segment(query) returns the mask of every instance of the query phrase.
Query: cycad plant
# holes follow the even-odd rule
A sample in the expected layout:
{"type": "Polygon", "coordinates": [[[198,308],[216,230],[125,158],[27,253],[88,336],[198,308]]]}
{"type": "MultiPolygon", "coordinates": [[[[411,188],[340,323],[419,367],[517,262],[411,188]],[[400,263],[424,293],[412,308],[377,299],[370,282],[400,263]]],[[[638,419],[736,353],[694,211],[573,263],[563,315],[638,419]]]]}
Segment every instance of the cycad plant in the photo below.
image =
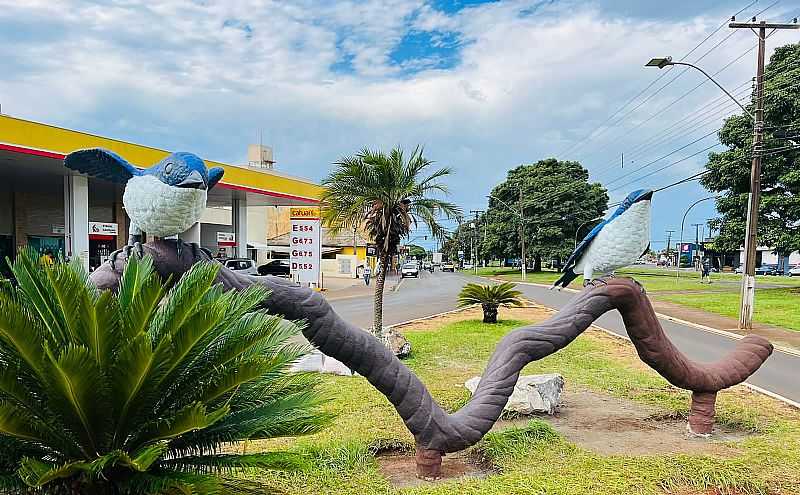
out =
{"type": "Polygon", "coordinates": [[[21,252],[11,267],[18,286],[5,285],[0,292],[0,492],[26,494],[76,494],[239,493],[245,485],[235,471],[244,468],[283,468],[294,459],[283,453],[240,455],[220,452],[225,443],[315,432],[329,419],[320,411],[310,375],[289,373],[289,367],[306,349],[287,342],[299,327],[258,309],[269,291],[256,285],[242,292],[226,292],[214,282],[218,267],[211,264],[197,264],[169,289],[152,269],[151,259],[129,258],[117,293],[96,290],[79,264],[43,265],[32,252],[21,252]]]}
{"type": "Polygon", "coordinates": [[[328,228],[335,232],[364,227],[375,244],[378,263],[375,286],[373,331],[378,336],[382,336],[382,309],[385,278],[392,257],[398,254],[398,248],[402,238],[408,236],[413,226],[420,222],[427,226],[434,238],[442,239],[445,235],[445,230],[439,222],[440,218],[453,218],[461,215],[461,210],[455,205],[434,196],[449,193],[443,181],[452,171],[447,167],[431,170],[433,162],[425,157],[421,147],[417,147],[409,156],[398,147],[387,153],[365,149],[354,155],[345,157],[335,163],[336,167],[321,183],[325,188],[321,198],[324,204],[323,219],[328,228]]]}
{"type": "Polygon", "coordinates": [[[511,306],[522,306],[524,301],[519,297],[523,294],[515,289],[516,285],[510,282],[505,282],[500,284],[488,285],[483,285],[472,283],[466,284],[462,289],[458,297],[458,305],[461,307],[476,304],[481,304],[483,312],[483,323],[497,323],[498,306],[510,307],[511,306]]]}

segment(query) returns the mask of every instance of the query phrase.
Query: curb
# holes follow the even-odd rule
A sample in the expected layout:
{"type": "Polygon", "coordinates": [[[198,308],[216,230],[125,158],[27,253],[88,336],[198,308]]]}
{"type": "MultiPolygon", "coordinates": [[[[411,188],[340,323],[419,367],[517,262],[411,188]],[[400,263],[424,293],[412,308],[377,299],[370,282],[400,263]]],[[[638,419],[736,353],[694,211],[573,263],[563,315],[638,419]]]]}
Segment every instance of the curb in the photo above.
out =
{"type": "MultiPolygon", "coordinates": [[[[681,324],[711,333],[719,335],[735,340],[740,340],[746,336],[735,333],[692,322],[654,311],[655,315],[659,318],[676,323],[681,324]]],[[[790,347],[782,346],[773,344],[774,350],[800,358],[800,350],[794,349],[790,347]]],[[[549,289],[549,285],[527,282],[517,282],[515,283],[549,289]]],[[[581,292],[578,290],[569,288],[565,288],[561,291],[568,291],[574,293],[581,292]]],[[[503,282],[501,279],[490,278],[490,280],[497,282],[503,282]]]]}
{"type": "MultiPolygon", "coordinates": [[[[657,317],[685,325],[736,340],[742,340],[744,336],[730,332],[683,320],[655,312],[657,317]]],[[[763,388],[746,382],[740,384],[753,391],[767,396],[780,401],[792,407],[800,409],[800,403],[781,395],[763,388]]],[[[594,328],[615,338],[623,340],[632,343],[631,339],[626,335],[621,335],[613,331],[597,325],[590,325],[594,328]]],[[[799,351],[781,346],[775,346],[774,349],[787,354],[800,357],[799,351]]],[[[540,287],[549,288],[549,286],[542,284],[523,282],[518,283],[540,287]]],[[[542,304],[540,306],[556,311],[558,310],[542,304]]],[[[564,290],[568,290],[572,292],[579,292],[578,290],[566,288],[564,290]]],[[[489,279],[497,282],[500,279],[489,279]]]]}
{"type": "MultiPolygon", "coordinates": [[[[689,321],[680,319],[672,316],[656,312],[656,316],[663,319],[688,326],[711,333],[712,333],[727,337],[733,340],[740,340],[747,336],[715,328],[689,321]]],[[[794,349],[789,347],[773,345],[774,350],[788,354],[793,356],[800,357],[800,350],[794,349]]]]}
{"type": "Polygon", "coordinates": [[[397,323],[391,325],[387,325],[387,328],[392,328],[405,325],[411,324],[416,322],[423,321],[458,312],[464,311],[470,308],[472,306],[464,306],[466,307],[457,308],[455,309],[426,316],[408,320],[397,323]]]}

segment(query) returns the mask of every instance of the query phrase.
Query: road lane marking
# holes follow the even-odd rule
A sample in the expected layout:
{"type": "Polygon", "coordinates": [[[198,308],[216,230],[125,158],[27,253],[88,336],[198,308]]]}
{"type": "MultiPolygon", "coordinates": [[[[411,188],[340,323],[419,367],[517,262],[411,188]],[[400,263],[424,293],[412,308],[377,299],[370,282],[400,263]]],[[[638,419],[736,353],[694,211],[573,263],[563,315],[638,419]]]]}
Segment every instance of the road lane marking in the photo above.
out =
{"type": "MultiPolygon", "coordinates": [[[[724,330],[715,328],[689,321],[681,319],[654,311],[657,318],[662,319],[711,333],[726,337],[733,340],[741,340],[746,336],[724,330]]],[[[773,344],[774,350],[795,357],[800,357],[800,351],[789,347],[773,344]]],[[[543,284],[527,282],[515,282],[519,284],[532,286],[549,289],[550,286],[543,284]]],[[[580,290],[569,288],[561,289],[574,293],[580,292],[580,290]]],[[[503,280],[491,278],[488,280],[499,281],[503,280]]]]}

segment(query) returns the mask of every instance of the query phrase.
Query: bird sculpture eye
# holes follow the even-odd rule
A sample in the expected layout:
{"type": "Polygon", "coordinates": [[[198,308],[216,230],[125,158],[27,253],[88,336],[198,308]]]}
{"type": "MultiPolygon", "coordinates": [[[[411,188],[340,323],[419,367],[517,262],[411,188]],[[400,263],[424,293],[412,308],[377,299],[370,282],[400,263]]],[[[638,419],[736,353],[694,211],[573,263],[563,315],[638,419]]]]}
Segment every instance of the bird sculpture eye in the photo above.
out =
{"type": "Polygon", "coordinates": [[[170,174],[172,172],[173,168],[173,167],[172,163],[168,163],[165,168],[165,172],[166,174],[170,174]]]}

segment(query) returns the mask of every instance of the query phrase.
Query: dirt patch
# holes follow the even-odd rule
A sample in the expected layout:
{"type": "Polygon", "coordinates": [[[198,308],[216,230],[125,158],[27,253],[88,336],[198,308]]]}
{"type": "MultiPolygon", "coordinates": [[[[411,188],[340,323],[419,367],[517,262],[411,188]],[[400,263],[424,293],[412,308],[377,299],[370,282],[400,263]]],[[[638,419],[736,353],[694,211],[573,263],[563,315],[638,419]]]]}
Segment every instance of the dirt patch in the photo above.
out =
{"type": "Polygon", "coordinates": [[[484,478],[496,472],[490,466],[479,462],[462,452],[445,455],[442,461],[442,479],[435,481],[425,481],[416,477],[416,464],[414,456],[405,455],[400,453],[390,453],[380,454],[376,457],[380,473],[396,488],[409,488],[421,486],[427,486],[459,479],[478,478],[484,478]]]}
{"type": "MultiPolygon", "coordinates": [[[[423,331],[435,331],[451,323],[470,320],[481,320],[483,315],[480,306],[472,306],[437,317],[397,326],[401,333],[423,331]]],[[[550,309],[529,301],[525,301],[525,306],[521,307],[499,308],[498,317],[499,320],[514,320],[529,321],[533,323],[539,322],[551,316],[555,312],[550,309]]]]}
{"type": "MultiPolygon", "coordinates": [[[[729,443],[742,440],[751,434],[717,425],[711,438],[705,439],[687,435],[686,420],[666,415],[660,409],[589,391],[564,392],[561,410],[555,416],[536,416],[550,424],[569,441],[588,450],[604,455],[646,455],[680,453],[710,453],[726,456],[736,453],[736,446],[729,443]]],[[[526,424],[530,418],[520,418],[511,420],[500,420],[493,429],[502,429],[512,425],[520,426],[526,424]]]]}

